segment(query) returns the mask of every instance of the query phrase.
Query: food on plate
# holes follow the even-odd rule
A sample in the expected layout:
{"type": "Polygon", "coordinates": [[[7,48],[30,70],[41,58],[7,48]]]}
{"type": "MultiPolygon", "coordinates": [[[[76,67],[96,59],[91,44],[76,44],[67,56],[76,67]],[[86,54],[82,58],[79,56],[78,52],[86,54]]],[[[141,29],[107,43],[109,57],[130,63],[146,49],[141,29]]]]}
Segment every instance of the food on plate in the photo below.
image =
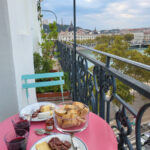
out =
{"type": "Polygon", "coordinates": [[[48,143],[44,142],[40,143],[35,145],[36,149],[37,150],[69,150],[71,147],[71,143],[68,141],[64,141],[64,142],[59,139],[60,138],[55,137],[51,139],[48,143]]]}
{"type": "Polygon", "coordinates": [[[53,111],[46,111],[48,112],[44,112],[38,113],[38,117],[39,119],[46,118],[52,115],[53,113],[53,111]]]}
{"type": "Polygon", "coordinates": [[[49,116],[53,115],[53,111],[55,107],[53,105],[49,104],[50,105],[44,105],[40,106],[40,108],[35,111],[32,115],[32,118],[34,118],[38,117],[40,119],[44,118],[48,118],[49,116]]]}
{"type": "Polygon", "coordinates": [[[50,111],[50,106],[48,105],[44,105],[46,106],[41,106],[40,108],[40,112],[46,112],[50,111]]]}
{"type": "Polygon", "coordinates": [[[40,143],[35,145],[36,149],[37,150],[53,150],[49,147],[48,143],[44,142],[40,143]]]}
{"type": "Polygon", "coordinates": [[[86,122],[86,118],[89,111],[88,107],[82,103],[80,102],[74,102],[71,104],[66,104],[59,108],[55,110],[55,115],[58,125],[62,128],[67,128],[79,126],[86,122]]]}
{"type": "Polygon", "coordinates": [[[64,141],[64,142],[59,139],[60,138],[55,137],[51,139],[48,143],[49,147],[53,150],[69,150],[70,147],[71,149],[71,143],[67,141],[64,141]]]}

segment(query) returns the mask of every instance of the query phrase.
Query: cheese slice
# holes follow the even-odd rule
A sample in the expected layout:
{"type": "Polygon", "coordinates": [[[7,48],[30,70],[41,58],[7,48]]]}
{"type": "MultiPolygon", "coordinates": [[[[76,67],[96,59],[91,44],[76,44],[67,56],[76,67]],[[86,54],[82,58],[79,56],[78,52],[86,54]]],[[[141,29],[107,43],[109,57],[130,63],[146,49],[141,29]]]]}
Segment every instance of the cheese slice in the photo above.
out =
{"type": "Polygon", "coordinates": [[[47,118],[51,116],[51,111],[46,111],[48,112],[44,112],[38,113],[38,118],[41,119],[47,118]]]}
{"type": "Polygon", "coordinates": [[[51,149],[46,142],[43,142],[35,145],[36,149],[37,150],[51,150],[51,149]]]}

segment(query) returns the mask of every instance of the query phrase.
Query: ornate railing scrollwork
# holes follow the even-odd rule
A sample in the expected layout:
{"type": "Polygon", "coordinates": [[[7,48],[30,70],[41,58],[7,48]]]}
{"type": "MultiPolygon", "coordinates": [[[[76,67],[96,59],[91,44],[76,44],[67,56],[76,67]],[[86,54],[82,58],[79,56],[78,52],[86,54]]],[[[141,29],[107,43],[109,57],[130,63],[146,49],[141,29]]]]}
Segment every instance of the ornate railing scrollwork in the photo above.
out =
{"type": "MultiPolygon", "coordinates": [[[[139,111],[137,116],[136,123],[136,131],[135,129],[136,133],[136,140],[137,150],[142,150],[141,146],[142,148],[141,139],[141,123],[144,112],[146,112],[147,109],[150,108],[150,103],[149,103],[147,104],[146,104],[143,106],[142,107],[139,111]]],[[[143,144],[149,144],[150,146],[150,138],[143,144]]]]}
{"type": "MultiPolygon", "coordinates": [[[[110,67],[111,59],[116,59],[119,61],[142,68],[150,72],[150,66],[146,65],[123,58],[110,54],[103,52],[81,45],[76,45],[78,46],[106,56],[106,64],[103,63],[93,58],[88,56],[80,51],[78,51],[75,53],[72,45],[68,45],[61,42],[57,41],[58,49],[60,58],[59,59],[63,70],[69,72],[70,79],[71,83],[71,91],[73,99],[76,98],[75,100],[81,101],[86,104],[90,105],[91,110],[95,113],[99,115],[109,123],[110,119],[110,105],[114,99],[120,103],[120,109],[116,113],[115,120],[116,118],[116,126],[113,126],[120,132],[117,136],[118,142],[118,149],[121,150],[127,150],[125,149],[133,150],[133,147],[129,139],[129,135],[131,135],[132,131],[132,126],[130,121],[127,115],[126,110],[134,117],[136,118],[136,149],[141,150],[142,145],[141,142],[141,120],[144,113],[150,106],[150,104],[147,104],[142,107],[138,113],[127,103],[117,93],[116,79],[122,82],[133,89],[145,96],[145,97],[150,98],[150,87],[110,67]],[[92,69],[89,70],[88,65],[88,61],[94,64],[92,69]]],[[[144,143],[144,144],[149,143],[150,139],[144,143]]]]}
{"type": "Polygon", "coordinates": [[[128,135],[130,135],[132,131],[132,129],[130,121],[127,116],[126,113],[126,109],[125,111],[124,105],[121,111],[120,109],[116,114],[116,119],[117,127],[116,127],[120,132],[118,138],[118,144],[119,142],[118,147],[119,150],[123,150],[125,149],[125,145],[127,145],[129,149],[129,150],[133,150],[132,146],[128,138],[128,135]],[[124,129],[127,128],[126,130],[124,129]]]}

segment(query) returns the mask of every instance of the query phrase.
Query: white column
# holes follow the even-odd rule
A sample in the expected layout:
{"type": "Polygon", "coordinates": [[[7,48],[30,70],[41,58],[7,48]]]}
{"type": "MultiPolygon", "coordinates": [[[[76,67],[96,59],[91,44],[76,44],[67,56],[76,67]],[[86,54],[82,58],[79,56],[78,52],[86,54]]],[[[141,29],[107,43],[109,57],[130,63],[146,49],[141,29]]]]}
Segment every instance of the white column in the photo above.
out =
{"type": "MultiPolygon", "coordinates": [[[[1,95],[0,104],[0,121],[16,113],[20,110],[27,105],[26,93],[24,89],[22,89],[22,83],[21,76],[25,74],[34,74],[33,56],[33,52],[38,46],[38,42],[40,39],[40,34],[39,36],[40,31],[39,26],[34,25],[38,23],[36,15],[37,15],[36,6],[36,0],[0,0],[0,57],[0,97],[1,95]]],[[[30,103],[36,102],[36,96],[35,89],[29,89],[29,99],[30,103]]]]}
{"type": "MultiPolygon", "coordinates": [[[[31,9],[33,5],[33,2],[30,0],[7,0],[8,2],[9,18],[10,22],[11,36],[13,52],[13,56],[15,69],[15,74],[16,82],[17,94],[19,110],[21,110],[23,107],[27,105],[27,101],[25,91],[26,90],[22,89],[22,83],[21,76],[25,74],[32,74],[34,73],[33,56],[33,48],[35,43],[33,43],[33,36],[32,29],[33,25],[32,20],[32,16],[33,10],[31,9]]],[[[32,103],[36,102],[36,100],[35,89],[30,89],[29,92],[29,99],[30,103],[32,103]]]]}
{"type": "Polygon", "coordinates": [[[10,32],[9,18],[8,14],[8,10],[7,1],[5,0],[1,0],[0,3],[0,121],[1,121],[10,116],[13,114],[16,114],[18,111],[18,101],[16,87],[16,80],[15,76],[14,63],[12,49],[12,44],[10,32]]]}

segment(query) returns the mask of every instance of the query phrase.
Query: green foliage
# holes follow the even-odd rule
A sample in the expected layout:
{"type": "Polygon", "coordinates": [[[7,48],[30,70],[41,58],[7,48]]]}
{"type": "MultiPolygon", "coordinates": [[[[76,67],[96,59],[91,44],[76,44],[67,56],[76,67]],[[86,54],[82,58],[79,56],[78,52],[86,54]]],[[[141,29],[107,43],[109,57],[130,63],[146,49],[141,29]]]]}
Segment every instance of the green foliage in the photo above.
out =
{"type": "Polygon", "coordinates": [[[92,44],[96,42],[94,39],[88,39],[86,40],[77,40],[77,43],[80,44],[92,44]]]}
{"type": "MultiPolygon", "coordinates": [[[[96,39],[98,44],[96,45],[95,49],[109,53],[122,57],[126,58],[139,62],[149,65],[150,65],[150,46],[145,50],[145,54],[146,55],[142,54],[136,50],[130,50],[129,47],[129,42],[133,39],[133,35],[129,34],[122,36],[118,35],[97,37],[96,39]]],[[[149,82],[150,80],[150,72],[146,71],[143,69],[141,69],[132,65],[127,64],[123,62],[113,59],[112,63],[111,61],[111,66],[118,70],[122,71],[123,73],[128,75],[134,78],[143,82],[149,82]]],[[[130,88],[128,87],[124,84],[118,81],[117,82],[117,91],[118,95],[124,99],[128,102],[132,103],[132,102],[134,98],[130,93],[130,88]]],[[[101,61],[105,63],[106,61],[106,57],[101,55],[102,56],[97,56],[97,53],[95,53],[95,56],[101,61]]]]}
{"type": "Polygon", "coordinates": [[[41,72],[42,64],[42,58],[39,53],[35,52],[34,55],[34,65],[35,73],[40,73],[41,72]]]}
{"type": "Polygon", "coordinates": [[[51,32],[48,33],[48,34],[44,32],[44,30],[41,31],[42,39],[42,43],[39,43],[40,46],[42,50],[43,57],[47,58],[48,59],[47,57],[52,57],[54,56],[54,52],[55,44],[54,39],[57,39],[58,35],[57,29],[56,22],[52,22],[54,23],[49,24],[49,28],[51,32]]]}
{"type": "Polygon", "coordinates": [[[53,68],[54,63],[55,65],[55,61],[49,58],[50,57],[45,58],[47,57],[42,57],[39,53],[35,52],[34,55],[34,65],[35,73],[43,73],[50,72],[53,68]]]}
{"type": "Polygon", "coordinates": [[[40,46],[42,51],[42,55],[41,57],[39,53],[34,53],[34,61],[35,73],[43,73],[50,72],[53,68],[54,63],[55,65],[55,61],[51,59],[53,58],[52,57],[54,56],[54,52],[55,44],[53,40],[54,39],[56,39],[58,35],[57,29],[56,22],[54,22],[50,24],[49,23],[49,27],[51,31],[49,34],[45,33],[44,30],[41,30],[42,42],[43,43],[39,43],[40,46]]]}
{"type": "Polygon", "coordinates": [[[37,18],[38,16],[38,20],[40,23],[40,27],[42,27],[42,19],[43,15],[41,13],[41,1],[39,0],[37,0],[37,10],[38,14],[37,18]]]}
{"type": "Polygon", "coordinates": [[[144,54],[147,54],[145,55],[150,56],[150,44],[148,47],[144,52],[144,54]]]}
{"type": "Polygon", "coordinates": [[[132,41],[134,39],[134,35],[132,34],[125,34],[124,36],[124,40],[128,42],[132,41]]]}
{"type": "Polygon", "coordinates": [[[114,39],[114,36],[104,35],[103,35],[99,37],[96,37],[97,44],[102,44],[107,43],[109,46],[114,39]]]}
{"type": "MultiPolygon", "coordinates": [[[[130,89],[128,86],[118,80],[116,80],[117,91],[116,92],[119,96],[127,102],[131,104],[133,103],[134,99],[134,95],[131,94],[130,89]]],[[[120,104],[115,98],[114,103],[119,106],[120,104]]]]}
{"type": "MultiPolygon", "coordinates": [[[[50,32],[48,34],[43,31],[45,30],[41,30],[42,39],[42,43],[39,43],[40,46],[42,51],[42,57],[39,53],[35,52],[34,55],[34,61],[35,73],[46,73],[51,72],[55,63],[55,61],[51,58],[58,55],[58,53],[54,51],[54,49],[56,46],[54,40],[55,39],[57,39],[58,35],[57,29],[56,22],[52,22],[54,23],[49,24],[49,28],[50,32]]],[[[36,90],[38,93],[53,92],[60,92],[60,86],[47,86],[49,87],[44,87],[36,88],[36,90]]],[[[69,80],[68,73],[64,73],[64,77],[63,78],[65,81],[66,82],[63,88],[64,90],[65,91],[70,89],[70,84],[69,80]]],[[[46,81],[59,80],[59,78],[47,78],[49,79],[44,79],[36,80],[37,82],[46,81]]]]}

